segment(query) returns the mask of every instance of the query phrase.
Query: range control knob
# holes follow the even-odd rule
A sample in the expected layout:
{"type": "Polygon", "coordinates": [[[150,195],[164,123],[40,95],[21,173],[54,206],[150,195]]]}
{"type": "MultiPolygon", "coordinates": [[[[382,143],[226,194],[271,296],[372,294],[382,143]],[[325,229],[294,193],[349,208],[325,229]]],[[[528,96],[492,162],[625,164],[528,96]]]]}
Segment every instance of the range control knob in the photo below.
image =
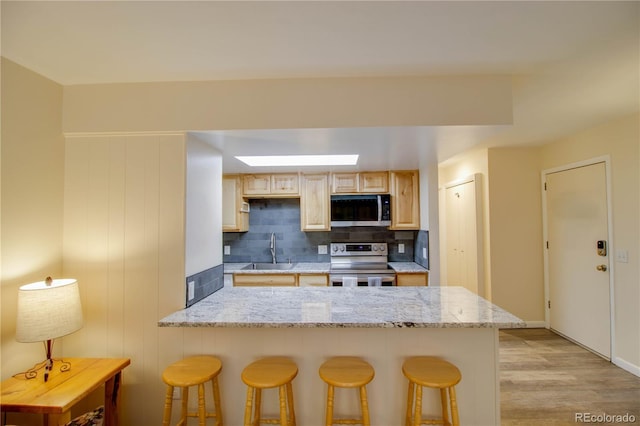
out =
{"type": "Polygon", "coordinates": [[[374,244],[372,248],[374,252],[377,251],[378,251],[378,247],[375,245],[374,244]]]}

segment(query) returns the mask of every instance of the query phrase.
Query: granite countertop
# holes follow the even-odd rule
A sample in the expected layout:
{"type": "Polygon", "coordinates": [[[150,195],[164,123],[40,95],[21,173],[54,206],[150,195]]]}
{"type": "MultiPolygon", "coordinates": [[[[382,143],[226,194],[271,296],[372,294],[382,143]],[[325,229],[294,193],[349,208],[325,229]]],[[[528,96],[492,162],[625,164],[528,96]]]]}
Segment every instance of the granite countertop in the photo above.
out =
{"type": "MultiPolygon", "coordinates": [[[[293,268],[286,270],[242,270],[244,267],[249,265],[249,263],[224,263],[224,273],[234,273],[238,272],[254,274],[275,274],[298,273],[330,273],[330,263],[326,262],[311,263],[309,262],[300,262],[294,264],[293,268]]],[[[406,273],[428,272],[428,270],[414,262],[389,262],[388,264],[395,272],[406,273]]]]}
{"type": "Polygon", "coordinates": [[[523,321],[497,306],[461,287],[358,287],[354,288],[332,287],[225,287],[190,307],[174,313],[160,320],[157,325],[165,327],[300,328],[520,328],[526,326],[523,321]]]}
{"type": "Polygon", "coordinates": [[[276,274],[299,273],[329,273],[330,265],[329,263],[321,263],[297,262],[291,269],[281,270],[241,270],[246,266],[250,265],[250,263],[224,263],[224,273],[234,273],[238,272],[254,274],[276,274]]]}
{"type": "Polygon", "coordinates": [[[429,271],[417,263],[413,262],[388,262],[388,264],[395,272],[404,273],[424,273],[429,271]]]}

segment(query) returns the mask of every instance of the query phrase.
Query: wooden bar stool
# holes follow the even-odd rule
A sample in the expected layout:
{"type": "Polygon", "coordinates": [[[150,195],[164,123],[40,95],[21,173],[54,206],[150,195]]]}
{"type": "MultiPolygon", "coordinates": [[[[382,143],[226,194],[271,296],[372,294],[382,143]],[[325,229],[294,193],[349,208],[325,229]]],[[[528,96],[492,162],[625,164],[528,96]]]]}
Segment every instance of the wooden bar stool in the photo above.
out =
{"type": "Polygon", "coordinates": [[[373,380],[375,372],[372,366],[362,359],[355,357],[348,357],[342,356],[331,358],[322,364],[319,370],[319,374],[323,381],[327,383],[328,387],[326,407],[326,417],[325,422],[326,426],[330,426],[334,424],[361,424],[366,426],[370,426],[370,421],[366,389],[366,385],[373,380]],[[361,408],[361,418],[347,418],[333,419],[334,391],[334,387],[349,388],[358,388],[359,392],[361,408]]]}
{"type": "Polygon", "coordinates": [[[279,424],[283,426],[296,426],[292,386],[292,382],[298,372],[297,364],[286,357],[268,357],[256,361],[245,367],[241,375],[242,381],[248,386],[244,419],[245,426],[257,426],[263,423],[270,424],[279,424]],[[261,418],[261,395],[262,389],[279,388],[279,401],[280,415],[279,419],[267,418],[261,418]]]}
{"type": "Polygon", "coordinates": [[[181,416],[178,425],[186,425],[187,417],[198,417],[200,426],[205,426],[207,418],[216,418],[216,426],[223,426],[219,387],[217,378],[222,368],[221,360],[213,356],[194,356],[182,359],[170,365],[163,371],[162,378],[167,385],[163,418],[163,426],[169,426],[171,419],[172,404],[174,387],[178,387],[182,389],[181,406],[181,416]],[[190,386],[198,386],[198,412],[188,412],[188,398],[190,386]],[[204,384],[211,380],[215,412],[207,412],[205,402],[205,389],[204,384]]]}
{"type": "Polygon", "coordinates": [[[423,356],[407,358],[402,367],[403,373],[409,382],[406,418],[406,426],[418,426],[424,424],[440,424],[458,426],[459,422],[455,386],[461,379],[461,373],[456,366],[444,360],[435,357],[423,356]],[[422,387],[440,389],[442,412],[442,419],[431,420],[422,418],[422,387]],[[447,398],[447,389],[449,393],[452,423],[449,422],[447,398]]]}

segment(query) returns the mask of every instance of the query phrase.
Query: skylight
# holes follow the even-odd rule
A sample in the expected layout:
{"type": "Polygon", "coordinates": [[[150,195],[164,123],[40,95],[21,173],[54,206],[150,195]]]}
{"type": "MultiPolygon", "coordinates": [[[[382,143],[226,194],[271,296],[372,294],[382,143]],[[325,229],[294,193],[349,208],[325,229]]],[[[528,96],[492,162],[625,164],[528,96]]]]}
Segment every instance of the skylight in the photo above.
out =
{"type": "Polygon", "coordinates": [[[237,159],[252,167],[267,166],[271,167],[288,166],[325,166],[348,165],[356,165],[359,157],[356,153],[356,155],[289,155],[245,156],[236,156],[237,159]]]}

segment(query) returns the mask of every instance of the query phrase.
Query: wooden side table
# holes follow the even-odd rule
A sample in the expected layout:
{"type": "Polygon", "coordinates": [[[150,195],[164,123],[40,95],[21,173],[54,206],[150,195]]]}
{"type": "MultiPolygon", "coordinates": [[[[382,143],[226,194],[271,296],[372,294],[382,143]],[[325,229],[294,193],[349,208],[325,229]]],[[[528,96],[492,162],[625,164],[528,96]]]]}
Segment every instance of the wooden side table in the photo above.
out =
{"type": "Polygon", "coordinates": [[[31,379],[11,377],[0,384],[1,389],[0,408],[2,412],[18,412],[44,414],[44,426],[56,426],[63,425],[71,420],[70,411],[71,407],[104,384],[105,388],[104,402],[105,410],[104,426],[115,426],[119,424],[118,412],[119,392],[122,382],[122,370],[131,363],[129,358],[65,358],[64,361],[71,364],[71,370],[61,373],[55,364],[46,384],[41,376],[31,379]]]}

